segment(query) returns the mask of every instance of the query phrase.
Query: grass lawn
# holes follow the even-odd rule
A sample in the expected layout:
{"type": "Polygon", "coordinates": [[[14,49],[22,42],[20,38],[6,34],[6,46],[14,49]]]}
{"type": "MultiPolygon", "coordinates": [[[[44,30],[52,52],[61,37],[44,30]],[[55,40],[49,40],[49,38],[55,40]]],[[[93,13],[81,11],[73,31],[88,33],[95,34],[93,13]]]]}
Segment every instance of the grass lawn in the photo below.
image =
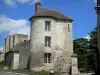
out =
{"type": "MultiPolygon", "coordinates": [[[[31,75],[50,75],[50,72],[43,71],[39,72],[35,72],[22,69],[8,69],[4,70],[4,63],[2,63],[4,62],[0,63],[0,71],[11,72],[19,73],[23,73],[31,75]]],[[[60,73],[56,72],[52,75],[60,75],[60,73]]]]}

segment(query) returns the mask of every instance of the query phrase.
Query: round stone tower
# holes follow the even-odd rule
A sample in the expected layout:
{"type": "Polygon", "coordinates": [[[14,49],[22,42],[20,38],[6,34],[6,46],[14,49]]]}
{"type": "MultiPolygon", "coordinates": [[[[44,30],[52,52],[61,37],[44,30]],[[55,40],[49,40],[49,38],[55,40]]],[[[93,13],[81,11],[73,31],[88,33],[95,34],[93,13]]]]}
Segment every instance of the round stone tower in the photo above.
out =
{"type": "Polygon", "coordinates": [[[30,69],[32,70],[39,71],[44,70],[48,70],[52,69],[56,71],[69,72],[71,64],[71,54],[73,53],[73,49],[72,32],[72,22],[73,20],[67,16],[64,15],[58,11],[54,10],[49,10],[45,8],[41,8],[43,9],[39,9],[38,12],[34,13],[36,14],[30,18],[31,23],[30,40],[30,69]]]}

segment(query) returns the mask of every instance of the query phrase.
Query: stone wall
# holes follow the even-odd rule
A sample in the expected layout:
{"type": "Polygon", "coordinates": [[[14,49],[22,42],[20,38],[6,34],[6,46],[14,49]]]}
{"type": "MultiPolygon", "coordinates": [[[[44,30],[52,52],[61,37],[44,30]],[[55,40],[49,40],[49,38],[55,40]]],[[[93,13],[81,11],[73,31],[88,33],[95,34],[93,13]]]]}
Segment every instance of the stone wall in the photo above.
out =
{"type": "Polygon", "coordinates": [[[5,43],[4,47],[5,46],[4,50],[6,50],[3,52],[7,53],[8,52],[10,48],[9,47],[9,40],[10,36],[7,36],[4,41],[5,41],[4,45],[5,43]]]}
{"type": "Polygon", "coordinates": [[[19,53],[14,53],[13,58],[12,70],[13,69],[18,69],[19,67],[19,53]]]}
{"type": "Polygon", "coordinates": [[[27,42],[28,38],[28,35],[18,34],[14,34],[13,36],[14,42],[13,40],[14,46],[18,43],[26,40],[27,42]]]}
{"type": "Polygon", "coordinates": [[[77,54],[74,54],[73,52],[72,57],[72,69],[71,73],[72,71],[72,75],[78,75],[79,74],[78,67],[78,63],[77,54]]]}
{"type": "Polygon", "coordinates": [[[4,55],[1,51],[0,53],[0,61],[1,63],[4,59],[4,55]]]}
{"type": "Polygon", "coordinates": [[[28,35],[18,34],[13,34],[15,35],[11,35],[6,37],[4,43],[5,41],[4,45],[5,43],[4,47],[5,57],[7,63],[6,63],[9,67],[14,69],[19,68],[26,68],[28,60],[29,54],[29,46],[28,35]],[[19,55],[20,59],[18,59],[20,62],[21,63],[17,62],[20,64],[16,65],[15,65],[17,58],[18,54],[13,54],[16,52],[17,52],[21,55],[19,55]]]}
{"type": "Polygon", "coordinates": [[[14,39],[12,34],[11,36],[8,37],[10,37],[9,40],[9,46],[10,50],[13,48],[14,44],[14,39]]]}
{"type": "Polygon", "coordinates": [[[30,46],[30,41],[25,41],[27,42],[23,42],[20,46],[19,51],[19,68],[24,69],[24,68],[28,68],[29,66],[29,58],[30,46]]]}
{"type": "Polygon", "coordinates": [[[55,56],[57,57],[54,62],[54,69],[59,72],[61,73],[65,73],[70,74],[71,68],[71,62],[72,64],[71,59],[69,52],[65,51],[59,53],[58,51],[58,54],[55,56]]]}
{"type": "Polygon", "coordinates": [[[29,55],[30,47],[30,43],[29,42],[31,41],[23,41],[25,42],[21,42],[15,45],[12,50],[6,53],[6,62],[8,63],[6,63],[10,68],[15,69],[19,69],[17,68],[23,69],[28,67],[29,55]]]}

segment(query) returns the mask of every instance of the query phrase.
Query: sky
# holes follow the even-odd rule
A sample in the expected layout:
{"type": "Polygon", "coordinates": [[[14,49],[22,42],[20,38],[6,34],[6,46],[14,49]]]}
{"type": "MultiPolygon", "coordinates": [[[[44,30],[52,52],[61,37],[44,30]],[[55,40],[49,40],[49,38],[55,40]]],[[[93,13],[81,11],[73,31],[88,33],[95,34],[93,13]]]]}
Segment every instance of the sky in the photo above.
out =
{"type": "Polygon", "coordinates": [[[96,5],[96,0],[0,0],[0,52],[3,49],[4,39],[7,35],[12,35],[16,33],[22,34],[26,34],[30,36],[30,23],[29,18],[35,14],[35,3],[39,1],[41,2],[41,8],[44,8],[57,10],[66,15],[72,18],[73,18],[74,22],[73,20],[73,39],[81,38],[85,37],[83,38],[89,38],[89,37],[88,33],[90,32],[96,27],[97,23],[97,17],[95,9],[94,9],[96,5]]]}

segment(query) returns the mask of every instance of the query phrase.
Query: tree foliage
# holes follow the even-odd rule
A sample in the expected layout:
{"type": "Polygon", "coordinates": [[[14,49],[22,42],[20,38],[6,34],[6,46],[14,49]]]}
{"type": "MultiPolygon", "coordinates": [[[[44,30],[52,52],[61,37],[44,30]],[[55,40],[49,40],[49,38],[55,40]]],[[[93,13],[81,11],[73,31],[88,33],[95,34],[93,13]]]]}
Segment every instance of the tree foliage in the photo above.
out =
{"type": "Polygon", "coordinates": [[[90,70],[94,71],[95,69],[95,64],[97,49],[97,28],[94,29],[94,30],[89,33],[90,39],[83,38],[79,38],[74,40],[74,54],[75,52],[78,56],[78,65],[79,69],[83,69],[85,71],[92,71],[90,70]]]}
{"type": "Polygon", "coordinates": [[[85,70],[87,63],[88,50],[89,46],[88,44],[88,40],[84,38],[81,38],[74,40],[74,54],[75,52],[78,56],[78,63],[79,67],[78,65],[79,69],[84,69],[85,70]]]}

